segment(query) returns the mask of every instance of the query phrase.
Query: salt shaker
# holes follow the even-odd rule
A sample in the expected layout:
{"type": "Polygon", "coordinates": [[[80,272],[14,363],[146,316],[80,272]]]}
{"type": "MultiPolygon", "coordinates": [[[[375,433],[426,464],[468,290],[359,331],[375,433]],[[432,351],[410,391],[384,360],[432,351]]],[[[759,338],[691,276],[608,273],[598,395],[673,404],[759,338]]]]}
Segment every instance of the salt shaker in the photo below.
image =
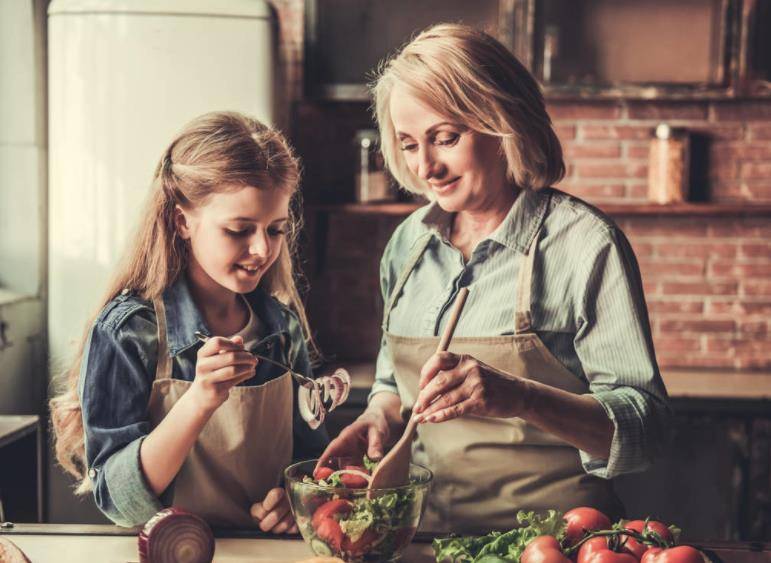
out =
{"type": "Polygon", "coordinates": [[[689,187],[690,147],[688,135],[682,130],[674,129],[665,123],[657,125],[655,132],[655,137],[651,140],[649,156],[648,185],[648,196],[650,201],[662,204],[681,202],[687,200],[689,187]]]}

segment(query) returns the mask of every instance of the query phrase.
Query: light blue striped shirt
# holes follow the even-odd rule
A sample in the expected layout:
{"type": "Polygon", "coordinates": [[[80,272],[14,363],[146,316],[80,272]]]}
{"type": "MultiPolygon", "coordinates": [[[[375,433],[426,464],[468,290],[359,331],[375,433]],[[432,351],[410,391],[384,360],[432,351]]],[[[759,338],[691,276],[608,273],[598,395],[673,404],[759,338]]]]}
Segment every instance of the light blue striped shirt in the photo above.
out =
{"type": "MultiPolygon", "coordinates": [[[[588,382],[591,393],[604,408],[615,427],[609,459],[598,459],[583,451],[579,452],[586,472],[604,478],[645,469],[665,441],[670,413],[666,391],[657,366],[638,265],[628,240],[616,225],[599,210],[556,189],[522,190],[502,224],[476,247],[467,263],[447,237],[451,216],[434,203],[418,209],[399,226],[388,243],[381,262],[381,289],[386,303],[416,241],[429,230],[433,236],[392,308],[387,330],[399,336],[436,336],[441,333],[458,288],[468,286],[472,289],[454,335],[459,336],[489,336],[513,334],[518,273],[524,261],[527,245],[538,229],[538,218],[546,213],[536,250],[533,278],[531,310],[534,330],[551,352],[576,377],[588,382]]],[[[396,392],[393,365],[384,338],[377,360],[376,378],[370,396],[382,391],[396,392]]]]}

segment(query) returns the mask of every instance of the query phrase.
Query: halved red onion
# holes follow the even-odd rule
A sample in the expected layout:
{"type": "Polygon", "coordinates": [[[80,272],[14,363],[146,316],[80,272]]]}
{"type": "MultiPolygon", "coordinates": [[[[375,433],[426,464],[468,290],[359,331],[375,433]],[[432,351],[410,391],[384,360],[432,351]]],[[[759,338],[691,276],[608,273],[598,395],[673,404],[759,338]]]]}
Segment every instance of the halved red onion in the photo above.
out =
{"type": "Polygon", "coordinates": [[[148,521],[138,536],[139,558],[141,563],[212,563],[215,549],[215,540],[210,527],[201,517],[178,508],[172,507],[159,512],[148,521]]]}
{"type": "Polygon", "coordinates": [[[0,562],[7,563],[30,563],[29,559],[26,556],[12,541],[4,537],[0,537],[0,562]]]}

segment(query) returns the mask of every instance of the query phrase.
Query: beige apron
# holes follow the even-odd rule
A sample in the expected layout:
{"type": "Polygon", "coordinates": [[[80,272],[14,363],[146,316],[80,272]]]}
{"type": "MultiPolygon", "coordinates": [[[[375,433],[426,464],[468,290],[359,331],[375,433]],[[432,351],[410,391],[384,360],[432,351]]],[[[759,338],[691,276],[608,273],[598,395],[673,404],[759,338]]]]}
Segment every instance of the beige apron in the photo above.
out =
{"type": "MultiPolygon", "coordinates": [[[[577,506],[594,506],[613,518],[621,515],[623,508],[614,493],[611,482],[586,474],[582,467],[577,448],[517,418],[491,418],[467,415],[461,418],[435,424],[427,423],[420,425],[413,449],[413,461],[432,469],[435,477],[421,529],[427,531],[466,533],[486,533],[493,529],[506,530],[516,526],[515,516],[518,510],[544,511],[551,508],[565,511],[577,506]]],[[[457,354],[466,354],[506,372],[537,381],[577,394],[588,393],[588,386],[563,366],[548,350],[532,329],[530,309],[531,284],[536,244],[540,234],[540,229],[532,242],[522,266],[518,281],[514,335],[487,337],[457,337],[452,340],[450,351],[457,354]]],[[[396,381],[403,408],[412,408],[417,395],[420,369],[437,348],[439,338],[434,337],[406,337],[390,334],[387,330],[390,312],[407,279],[429,242],[430,236],[418,242],[387,303],[384,318],[384,329],[394,365],[396,381]]]]}
{"type": "MultiPolygon", "coordinates": [[[[253,503],[262,501],[269,490],[279,485],[283,469],[290,463],[292,454],[293,390],[291,377],[288,372],[259,386],[233,387],[228,398],[214,413],[203,429],[174,481],[174,505],[199,515],[212,525],[231,527],[258,527],[249,512],[253,503]]],[[[172,378],[172,360],[167,347],[165,308],[161,299],[154,301],[158,324],[158,362],[149,403],[150,418],[154,428],[193,383],[172,378]]]]}

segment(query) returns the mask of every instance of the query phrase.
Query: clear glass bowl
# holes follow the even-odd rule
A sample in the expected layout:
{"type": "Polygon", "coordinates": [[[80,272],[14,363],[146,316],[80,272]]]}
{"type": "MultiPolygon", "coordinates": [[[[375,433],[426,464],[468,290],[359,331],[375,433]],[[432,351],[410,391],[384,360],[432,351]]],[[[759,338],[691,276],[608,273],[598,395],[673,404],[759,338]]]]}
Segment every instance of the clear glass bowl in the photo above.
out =
{"type": "MultiPolygon", "coordinates": [[[[430,470],[414,464],[410,464],[410,484],[400,487],[380,489],[361,489],[341,487],[324,487],[311,482],[303,482],[304,477],[312,475],[318,460],[309,460],[290,465],[285,471],[285,484],[294,518],[303,537],[317,556],[336,556],[347,562],[386,561],[396,561],[412,540],[420,522],[433,475],[430,470]]],[[[334,469],[344,468],[348,464],[343,460],[334,460],[330,466],[334,469]]]]}

